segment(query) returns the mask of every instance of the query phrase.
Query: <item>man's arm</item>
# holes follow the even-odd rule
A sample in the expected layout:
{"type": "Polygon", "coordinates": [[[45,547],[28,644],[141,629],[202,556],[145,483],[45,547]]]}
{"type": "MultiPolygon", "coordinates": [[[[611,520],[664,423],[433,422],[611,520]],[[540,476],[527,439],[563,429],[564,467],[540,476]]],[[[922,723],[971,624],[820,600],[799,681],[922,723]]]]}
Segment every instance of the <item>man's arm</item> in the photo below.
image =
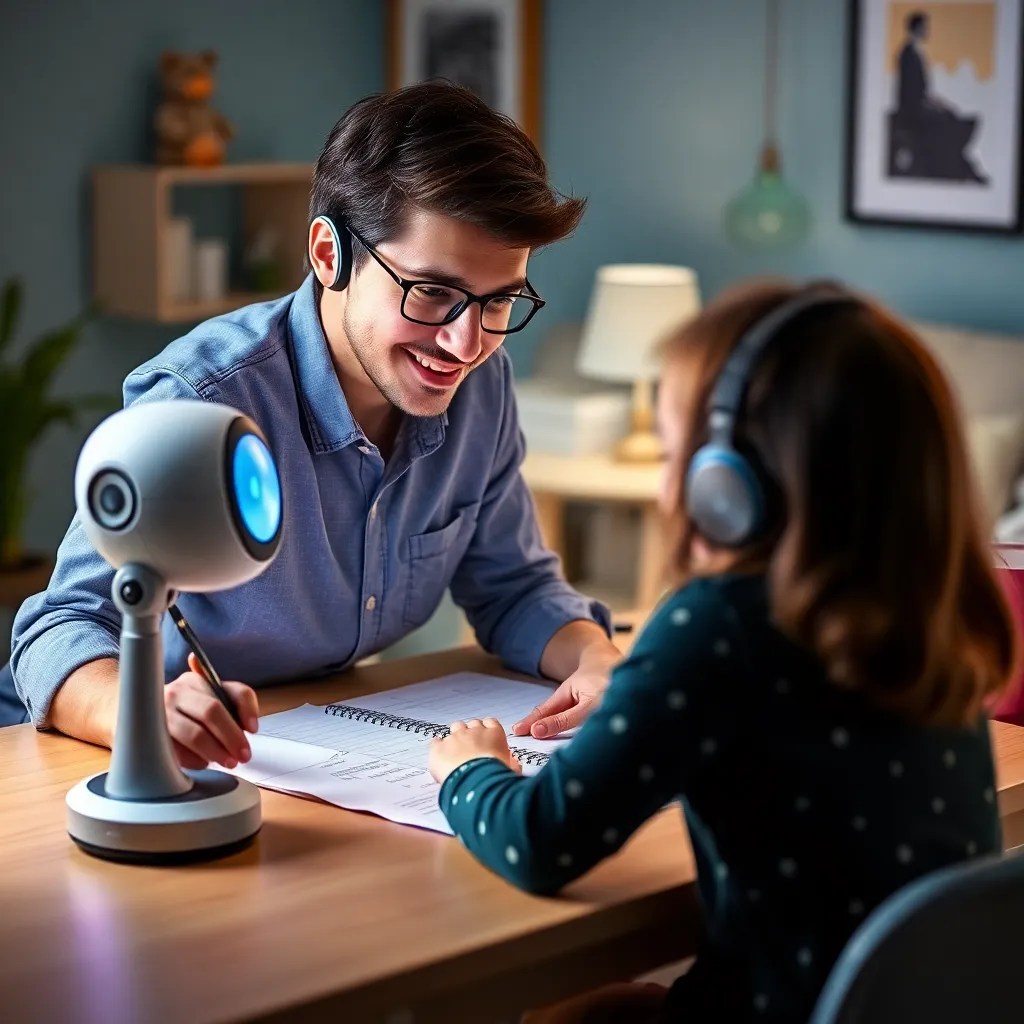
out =
{"type": "Polygon", "coordinates": [[[50,707],[49,721],[51,726],[64,734],[105,747],[112,747],[117,708],[118,688],[118,661],[112,658],[103,658],[86,664],[73,671],[54,695],[50,707]]]}
{"type": "Polygon", "coordinates": [[[526,447],[519,427],[508,357],[501,353],[503,388],[500,435],[472,541],[451,583],[453,598],[465,611],[483,647],[500,655],[511,668],[532,675],[543,675],[562,684],[557,711],[579,708],[571,724],[578,724],[598,698],[619,655],[609,639],[611,620],[606,607],[577,593],[562,577],[557,556],[542,544],[532,498],[519,470],[526,447]]]}
{"type": "Polygon", "coordinates": [[[544,676],[563,683],[554,694],[513,727],[515,735],[533,735],[539,738],[555,736],[580,724],[597,707],[610,678],[612,669],[621,659],[621,654],[609,640],[603,628],[592,622],[578,620],[567,624],[557,631],[545,647],[541,660],[541,671],[544,676]]]}

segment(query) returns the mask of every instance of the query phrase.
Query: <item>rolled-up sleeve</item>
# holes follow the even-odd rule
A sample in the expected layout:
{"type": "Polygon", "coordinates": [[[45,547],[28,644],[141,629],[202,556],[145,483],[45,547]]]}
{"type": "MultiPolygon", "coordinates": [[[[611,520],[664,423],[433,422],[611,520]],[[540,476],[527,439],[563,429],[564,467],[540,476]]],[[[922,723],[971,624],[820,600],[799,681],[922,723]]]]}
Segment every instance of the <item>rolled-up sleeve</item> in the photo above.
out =
{"type": "MultiPolygon", "coordinates": [[[[91,544],[76,513],[57,553],[55,567],[46,590],[27,599],[17,612],[13,626],[11,664],[17,691],[37,728],[49,726],[49,710],[55,694],[70,674],[87,662],[119,655],[120,616],[111,596],[114,570],[91,544]]],[[[200,398],[193,386],[171,370],[151,368],[138,370],[127,378],[124,387],[124,406],[150,401],[200,398]]]]}
{"type": "Polygon", "coordinates": [[[504,378],[502,423],[492,471],[481,506],[473,538],[450,585],[454,601],[463,608],[483,648],[500,656],[511,669],[537,676],[543,651],[554,634],[567,623],[578,620],[593,620],[610,635],[612,618],[606,606],[580,594],[567,583],[561,573],[558,557],[542,544],[533,499],[519,469],[525,455],[525,442],[519,426],[510,363],[501,353],[504,378]]]}

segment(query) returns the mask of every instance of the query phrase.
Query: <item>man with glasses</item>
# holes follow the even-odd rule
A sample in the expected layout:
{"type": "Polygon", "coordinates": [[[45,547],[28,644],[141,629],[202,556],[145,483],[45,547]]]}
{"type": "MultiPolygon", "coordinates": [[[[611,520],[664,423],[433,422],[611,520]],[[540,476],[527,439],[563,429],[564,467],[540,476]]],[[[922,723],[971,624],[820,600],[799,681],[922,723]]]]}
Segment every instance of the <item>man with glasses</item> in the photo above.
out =
{"type": "MultiPolygon", "coordinates": [[[[311,194],[307,252],[311,273],[296,293],[202,323],[127,377],[125,404],[173,398],[217,401],[239,408],[262,426],[279,464],[287,519],[279,555],[261,576],[228,592],[180,596],[179,605],[229,688],[250,731],[259,708],[252,686],[339,670],[389,645],[428,620],[449,587],[484,645],[518,670],[562,683],[552,698],[517,727],[547,737],[579,723],[599,698],[618,653],[610,641],[607,610],[573,591],[560,576],[556,557],[543,547],[519,466],[524,454],[504,337],[524,328],[544,303],[526,278],[530,253],[567,235],[578,225],[585,203],[553,191],[542,158],[522,131],[465,90],[445,83],[427,83],[359,101],[334,126],[317,164],[311,194]]],[[[12,667],[19,694],[35,724],[110,746],[116,708],[118,615],[110,597],[113,570],[90,546],[76,517],[65,537],[48,591],[25,602],[15,619],[12,667]]],[[[182,639],[168,617],[163,632],[168,723],[183,766],[236,765],[250,754],[244,734],[195,672],[182,639]]]]}

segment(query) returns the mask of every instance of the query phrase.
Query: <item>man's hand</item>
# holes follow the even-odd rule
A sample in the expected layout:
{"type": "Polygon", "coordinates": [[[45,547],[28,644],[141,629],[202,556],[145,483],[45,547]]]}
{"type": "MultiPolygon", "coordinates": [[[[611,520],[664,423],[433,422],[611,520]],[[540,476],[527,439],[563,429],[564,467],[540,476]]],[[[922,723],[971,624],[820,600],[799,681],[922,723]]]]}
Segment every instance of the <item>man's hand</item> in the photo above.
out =
{"type": "MultiPolygon", "coordinates": [[[[189,670],[164,687],[165,707],[169,729],[178,761],[183,768],[202,769],[213,761],[231,769],[251,758],[251,752],[246,736],[212,692],[194,655],[189,654],[189,670]]],[[[258,702],[256,694],[250,687],[238,682],[225,682],[224,686],[233,701],[248,732],[255,733],[258,728],[258,702]]]]}
{"type": "Polygon", "coordinates": [[[494,757],[513,770],[521,773],[521,766],[518,760],[510,751],[503,727],[494,717],[482,720],[474,719],[467,722],[457,721],[451,725],[449,737],[434,739],[431,744],[429,759],[429,770],[437,783],[443,783],[449,774],[463,764],[471,760],[482,757],[494,757]]]}
{"type": "Polygon", "coordinates": [[[621,658],[621,654],[605,635],[603,630],[593,622],[577,621],[568,624],[556,633],[546,647],[541,662],[541,669],[547,677],[564,680],[552,695],[513,727],[513,734],[518,736],[531,735],[537,738],[551,738],[581,724],[598,705],[607,686],[612,668],[621,658]]]}

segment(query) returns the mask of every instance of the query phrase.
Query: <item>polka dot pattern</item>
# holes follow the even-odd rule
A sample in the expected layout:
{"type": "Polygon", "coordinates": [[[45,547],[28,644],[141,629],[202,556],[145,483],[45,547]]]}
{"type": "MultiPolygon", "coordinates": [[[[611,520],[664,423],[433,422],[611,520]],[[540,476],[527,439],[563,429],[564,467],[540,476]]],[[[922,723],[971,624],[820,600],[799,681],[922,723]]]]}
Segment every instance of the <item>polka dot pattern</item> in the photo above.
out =
{"type": "Polygon", "coordinates": [[[987,767],[987,751],[977,760],[971,734],[901,735],[899,724],[876,731],[874,719],[845,694],[837,697],[812,678],[804,660],[771,661],[779,649],[747,651],[743,617],[754,602],[738,603],[716,623],[703,617],[703,609],[669,604],[668,614],[651,621],[662,637],[646,635],[644,653],[617,669],[656,697],[641,701],[625,687],[614,690],[585,750],[602,764],[597,771],[574,751],[557,754],[546,771],[552,789],[538,806],[564,816],[536,846],[517,829],[522,816],[503,812],[515,802],[486,787],[487,799],[476,804],[474,791],[465,787],[446,804],[458,841],[472,840],[480,858],[524,886],[535,877],[555,889],[590,865],[615,853],[637,825],[638,805],[657,811],[668,800],[691,800],[706,829],[690,829],[693,847],[717,891],[709,906],[723,937],[739,918],[754,932],[772,934],[780,960],[753,964],[750,1015],[778,1013],[791,997],[786,986],[805,986],[827,972],[829,955],[859,926],[882,896],[933,868],[936,851],[948,860],[974,858],[992,842],[984,824],[998,798],[987,767]],[[733,723],[747,721],[766,750],[778,735],[787,746],[762,762],[765,775],[778,767],[778,775],[761,779],[762,810],[773,826],[756,851],[726,861],[719,854],[734,847],[715,831],[728,774],[747,737],[733,734],[733,723]],[[832,879],[823,914],[799,921],[799,908],[808,907],[806,890],[830,865],[822,863],[819,827],[865,866],[864,874],[832,879]],[[749,667],[763,673],[748,716],[733,679],[749,667]],[[699,652],[703,675],[680,660],[690,646],[699,652]],[[687,789],[687,777],[695,779],[701,789],[687,789]]]}

